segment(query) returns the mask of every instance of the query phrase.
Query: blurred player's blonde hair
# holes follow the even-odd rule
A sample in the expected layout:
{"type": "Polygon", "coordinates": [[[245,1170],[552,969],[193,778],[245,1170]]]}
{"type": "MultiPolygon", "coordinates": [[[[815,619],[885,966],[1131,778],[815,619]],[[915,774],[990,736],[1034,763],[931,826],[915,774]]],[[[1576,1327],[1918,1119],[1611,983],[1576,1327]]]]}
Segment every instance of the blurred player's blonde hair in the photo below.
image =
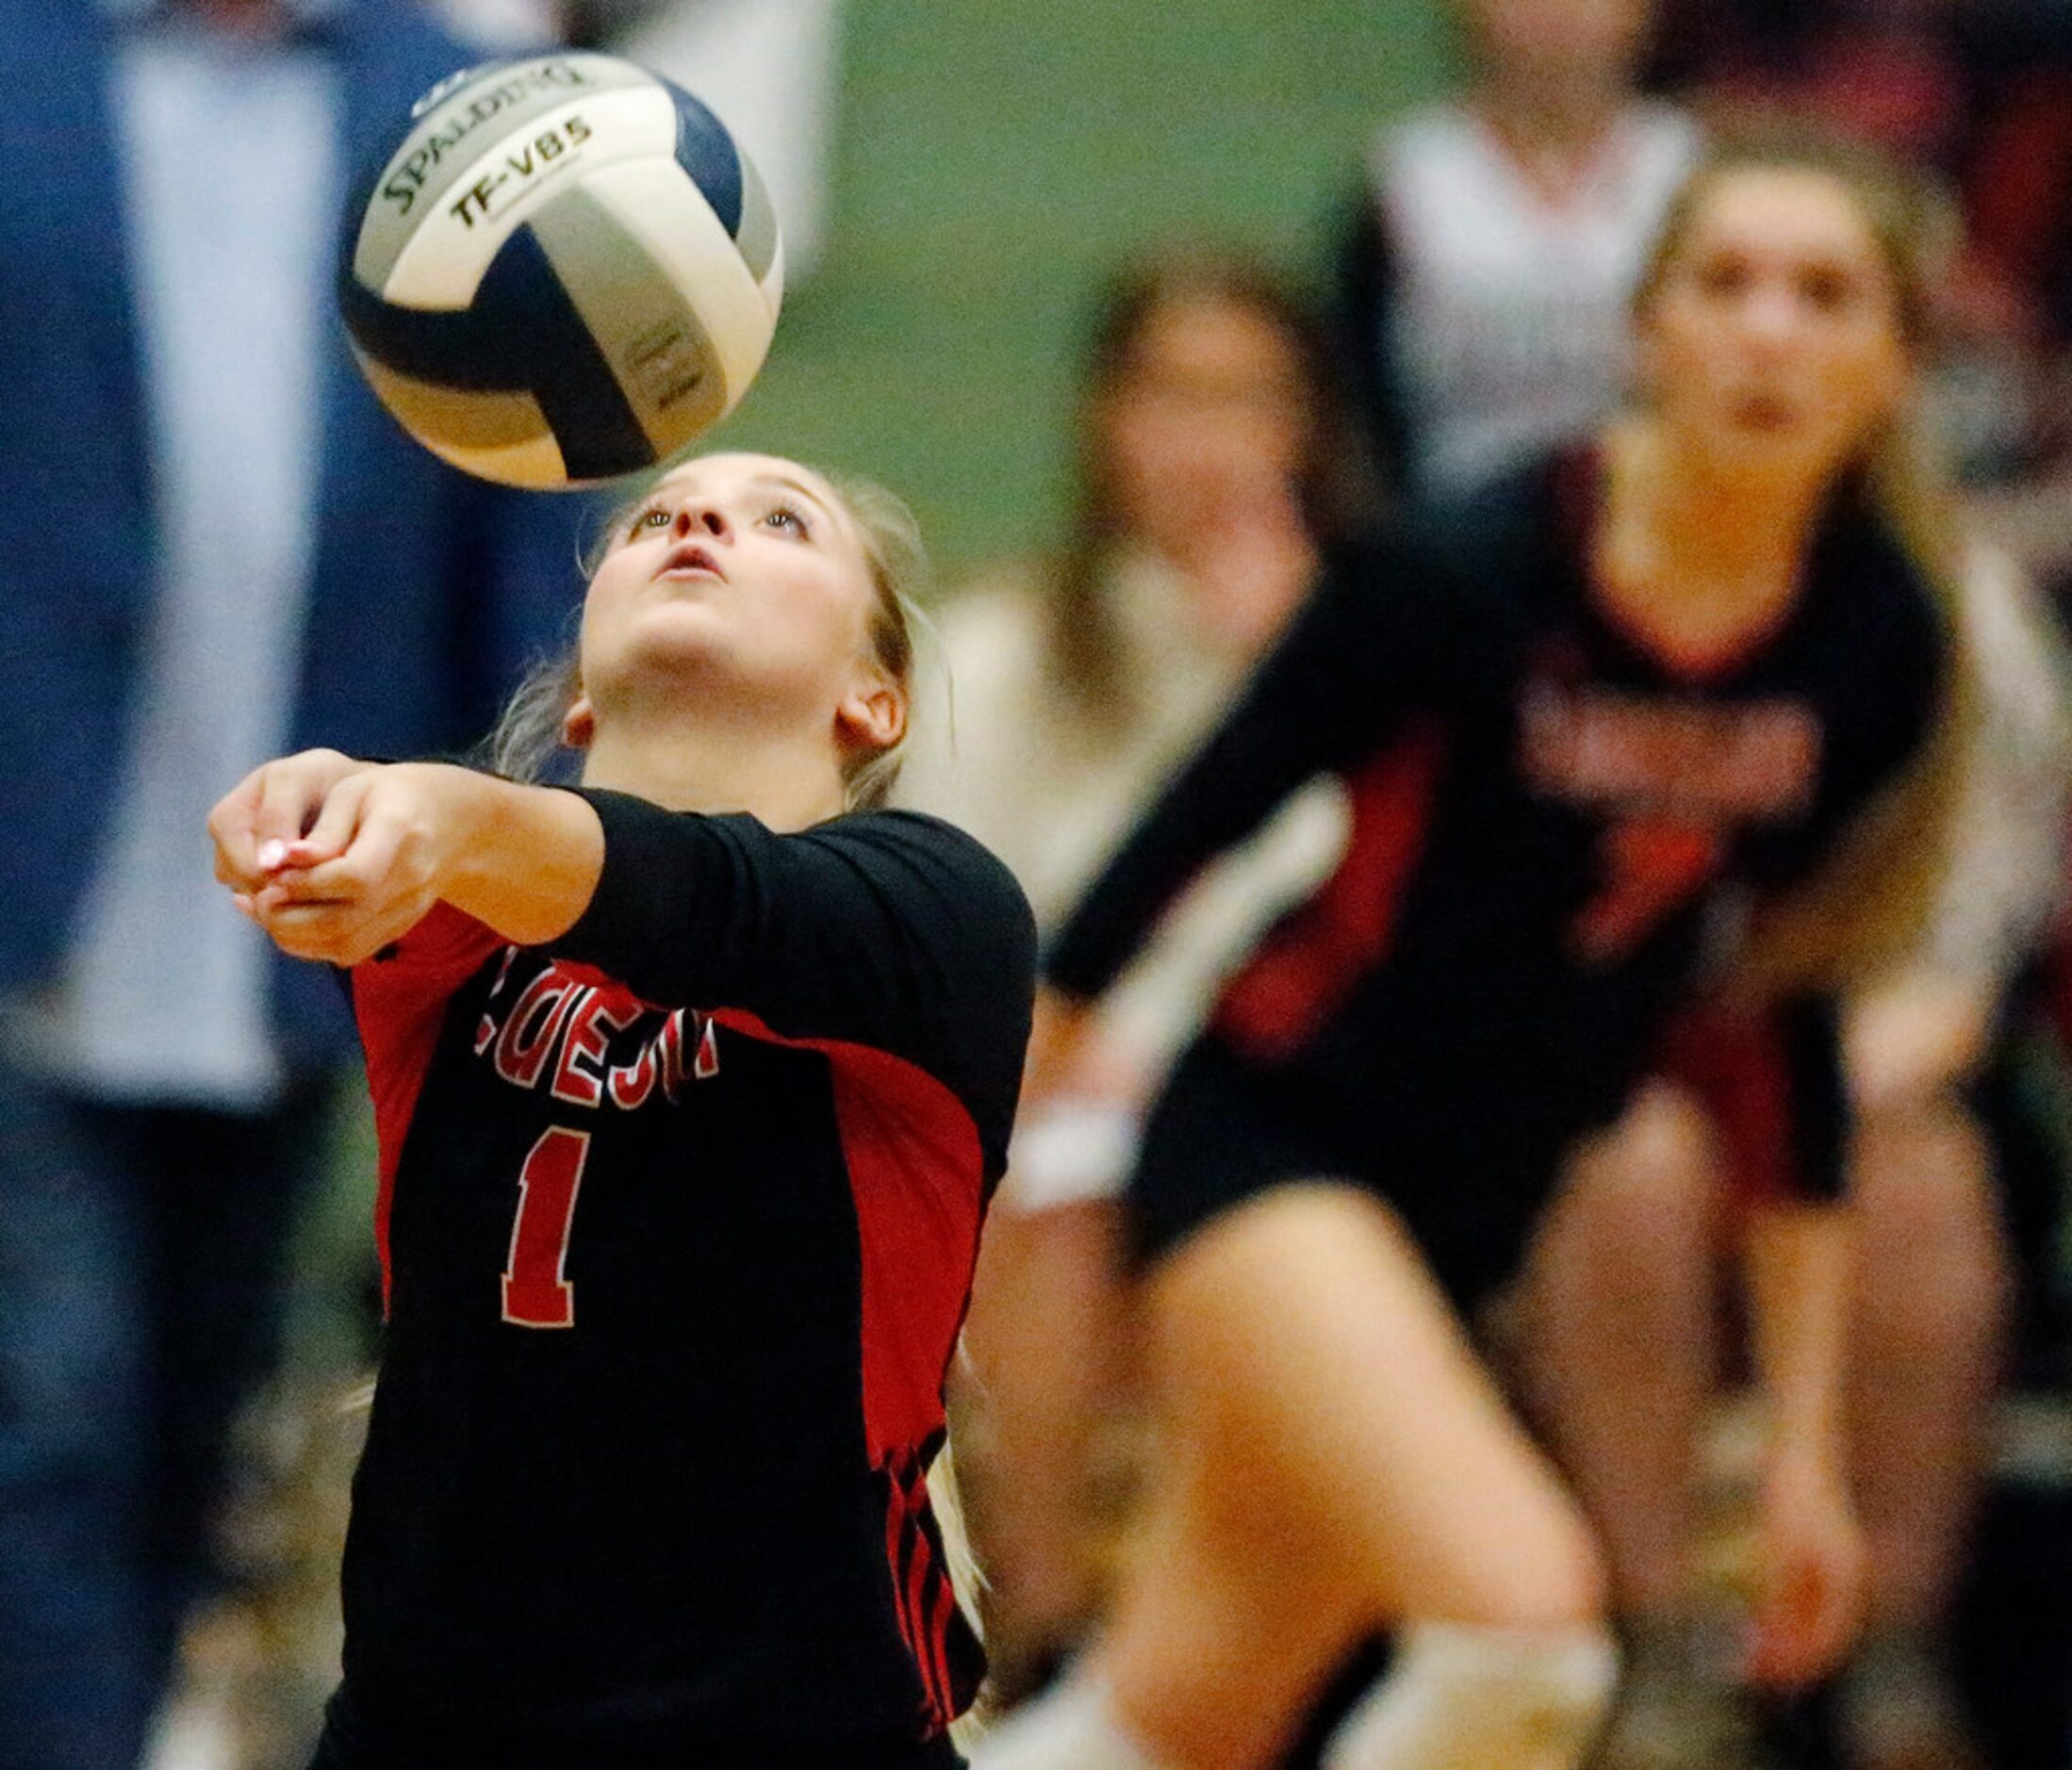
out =
{"type": "MultiPolygon", "coordinates": [[[[1844,988],[1875,978],[1918,945],[1945,861],[1959,764],[1977,709],[1976,669],[1961,612],[1966,559],[1963,527],[1951,481],[1924,418],[1912,401],[1899,417],[1871,434],[1831,488],[1834,500],[1859,500],[1873,511],[1900,545],[1941,612],[1947,660],[1935,729],[1916,762],[1864,812],[1818,875],[1757,915],[1743,981],[1762,992],[1844,988]]],[[[1673,199],[1635,290],[1635,317],[1643,323],[1712,193],[1727,179],[1753,171],[1816,174],[1846,189],[1877,244],[1888,273],[1900,338],[1917,367],[1934,347],[1934,289],[1952,259],[1959,230],[1953,205],[1935,184],[1861,144],[1807,131],[1771,130],[1718,140],[1673,199]]]]}
{"type": "MultiPolygon", "coordinates": [[[[912,720],[917,632],[926,620],[918,603],[928,577],[927,558],[913,516],[904,501],[869,480],[847,479],[815,470],[855,523],[874,594],[869,637],[874,662],[898,689],[912,720]]],[[[550,774],[566,748],[563,721],[581,691],[580,657],[572,645],[565,653],[543,660],[526,676],[506,704],[485,747],[485,761],[495,772],[517,780],[537,780],[550,774]]],[[[907,734],[903,726],[900,737],[888,746],[850,757],[844,767],[848,811],[875,809],[887,803],[899,772],[907,734]]],[[[585,581],[594,574],[605,552],[661,479],[682,464],[680,460],[656,472],[610,515],[582,561],[585,581]]]]}

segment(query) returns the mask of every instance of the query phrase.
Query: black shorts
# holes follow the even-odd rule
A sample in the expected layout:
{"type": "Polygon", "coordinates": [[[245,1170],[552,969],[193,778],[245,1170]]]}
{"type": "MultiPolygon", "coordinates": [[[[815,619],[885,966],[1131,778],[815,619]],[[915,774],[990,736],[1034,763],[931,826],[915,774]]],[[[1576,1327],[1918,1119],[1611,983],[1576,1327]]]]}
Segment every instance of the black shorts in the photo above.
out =
{"type": "Polygon", "coordinates": [[[1211,1035],[1197,1041],[1179,1060],[1146,1122],[1138,1164],[1127,1189],[1133,1251],[1140,1265],[1153,1265],[1206,1221],[1278,1186],[1317,1179],[1348,1182],[1372,1192],[1398,1212],[1439,1282],[1458,1307],[1471,1309],[1513,1275],[1542,1207],[1558,1178],[1564,1139],[1544,1127],[1532,1134],[1494,1118],[1486,1101],[1480,1113],[1377,1099],[1371,1110],[1348,1106],[1306,1090],[1300,1079],[1259,1067],[1235,1054],[1211,1035]]]}
{"type": "Polygon", "coordinates": [[[865,1739],[803,1740],[768,1732],[759,1737],[689,1738],[636,1748],[571,1739],[546,1741],[535,1729],[469,1724],[427,1709],[404,1718],[386,1713],[377,1727],[342,1687],[327,1703],[324,1727],[309,1770],[964,1770],[964,1761],[946,1736],[923,1744],[865,1739]]]}

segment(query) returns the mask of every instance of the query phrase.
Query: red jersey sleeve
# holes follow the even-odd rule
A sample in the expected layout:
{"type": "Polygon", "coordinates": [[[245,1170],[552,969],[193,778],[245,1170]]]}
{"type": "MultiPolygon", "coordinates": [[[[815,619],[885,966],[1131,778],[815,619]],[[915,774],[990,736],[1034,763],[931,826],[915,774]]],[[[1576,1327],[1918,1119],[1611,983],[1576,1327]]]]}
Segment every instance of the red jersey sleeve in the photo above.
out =
{"type": "Polygon", "coordinates": [[[365,1056],[377,1135],[379,1171],[374,1229],[382,1266],[386,1306],[389,1280],[388,1222],[395,1177],[403,1143],[453,992],[507,943],[485,925],[442,902],[435,906],[403,939],[349,972],[350,993],[365,1056]]]}

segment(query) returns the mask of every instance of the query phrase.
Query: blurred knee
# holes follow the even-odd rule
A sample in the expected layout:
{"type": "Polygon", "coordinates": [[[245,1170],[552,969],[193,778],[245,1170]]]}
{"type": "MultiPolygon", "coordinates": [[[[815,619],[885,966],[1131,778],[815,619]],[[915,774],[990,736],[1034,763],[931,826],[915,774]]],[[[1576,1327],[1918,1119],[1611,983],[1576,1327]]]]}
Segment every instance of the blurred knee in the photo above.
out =
{"type": "Polygon", "coordinates": [[[1488,1629],[1451,1624],[1419,1624],[1404,1631],[1391,1667],[1334,1733],[1323,1758],[1324,1770],[1464,1770],[1464,1766],[1505,1765],[1509,1770],[1570,1770],[1584,1761],[1602,1727],[1617,1684],[1619,1657],[1611,1632],[1601,1624],[1533,1630],[1488,1629]]]}
{"type": "Polygon", "coordinates": [[[1562,1497],[1533,1507],[1529,1521],[1513,1513],[1512,1528],[1479,1539],[1473,1565],[1450,1570],[1426,1593],[1413,1594],[1412,1614],[1441,1614],[1480,1629],[1503,1631],[1557,1631],[1596,1627],[1608,1613],[1609,1582],[1603,1555],[1581,1513],[1562,1497]]]}
{"type": "Polygon", "coordinates": [[[1718,1173],[1708,1124],[1701,1109],[1676,1090],[1657,1085],[1642,1093],[1618,1123],[1575,1152],[1550,1222],[1551,1231],[1577,1242],[1597,1269],[1646,1270],[1694,1248],[1708,1248],[1714,1236],[1719,1203],[1718,1173]]]}

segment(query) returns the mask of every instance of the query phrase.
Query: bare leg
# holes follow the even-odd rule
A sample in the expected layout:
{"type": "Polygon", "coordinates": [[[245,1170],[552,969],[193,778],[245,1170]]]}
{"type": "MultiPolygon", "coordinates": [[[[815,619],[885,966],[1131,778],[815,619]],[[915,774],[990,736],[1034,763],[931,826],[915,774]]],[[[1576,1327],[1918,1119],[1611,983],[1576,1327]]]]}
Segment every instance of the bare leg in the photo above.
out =
{"type": "Polygon", "coordinates": [[[1406,1617],[1522,1631],[1560,1631],[1592,1623],[1602,1612],[1602,1578],[1587,1526],[1548,1465],[1509,1414],[1394,1216],[1362,1191],[1323,1184],[1280,1188],[1203,1228],[1157,1270],[1145,1296],[1153,1375],[1165,1434],[1145,1540],[1128,1568],[1101,1659],[1123,1723],[1161,1761],[1210,1770],[1235,1770],[1266,1762],[1324,1676],[1357,1635],[1406,1617]]]}
{"type": "Polygon", "coordinates": [[[1851,1397],[1856,1482],[1873,1573],[1868,1646],[1849,1691],[1844,1712],[1858,1722],[1859,1763],[1957,1762],[1957,1757],[1922,1758],[1926,1738],[1957,1733],[1956,1715],[1934,1649],[1962,1565],[1979,1481],[1984,1419],[1997,1387],[2011,1284],[1982,1139],[1967,1116],[1952,1103],[1890,1106],[1865,1119],[1854,1188],[1861,1205],[1859,1272],[1851,1397]]]}
{"type": "Polygon", "coordinates": [[[1705,1120],[1685,1095],[1665,1083],[1649,1083],[1619,1124],[1581,1152],[1535,1241],[1523,1285],[1520,1351],[1522,1385],[1606,1549],[1616,1605],[1621,1614],[1645,1617],[1677,1616],[1689,1605],[1695,1526],[1695,1448],[1717,1382],[1716,1312],[1721,1194],[1705,1120]]]}
{"type": "Polygon", "coordinates": [[[1116,1210],[1106,1202],[1085,1202],[1034,1212],[997,1211],[988,1223],[964,1337],[973,1378],[959,1406],[960,1452],[971,1494],[976,1548],[988,1578],[989,1645],[997,1673],[1010,1692],[1045,1657],[1077,1641],[1095,1614],[1102,1582],[1089,1501],[1097,1421],[1124,1388],[1130,1322],[1115,1275],[1116,1210]]]}
{"type": "Polygon", "coordinates": [[[1754,1717],[1730,1684],[1729,1647],[1695,1588],[1694,1561],[1699,1547],[1698,1448],[1717,1391],[1718,1249],[1725,1234],[1723,1187],[1707,1119],[1686,1093],[1659,1080],[1644,1087],[1620,1123],[1576,1155],[1562,1191],[1536,1238],[1517,1310],[1520,1382],[1604,1544],[1627,1651],[1620,1706],[1596,1761],[1603,1770],[1669,1770],[1669,1766],[1736,1762],[1746,1755],[1754,1717]]]}
{"type": "Polygon", "coordinates": [[[1960,1107],[1944,1106],[1882,1113],[1865,1122],[1857,1191],[1862,1209],[1852,1411],[1860,1502],[1873,1558],[1873,1622],[1931,1627],[1944,1614],[1960,1568],[1978,1484],[1984,1418],[1998,1385],[2011,1281],[1981,1137],[1960,1107]]]}

